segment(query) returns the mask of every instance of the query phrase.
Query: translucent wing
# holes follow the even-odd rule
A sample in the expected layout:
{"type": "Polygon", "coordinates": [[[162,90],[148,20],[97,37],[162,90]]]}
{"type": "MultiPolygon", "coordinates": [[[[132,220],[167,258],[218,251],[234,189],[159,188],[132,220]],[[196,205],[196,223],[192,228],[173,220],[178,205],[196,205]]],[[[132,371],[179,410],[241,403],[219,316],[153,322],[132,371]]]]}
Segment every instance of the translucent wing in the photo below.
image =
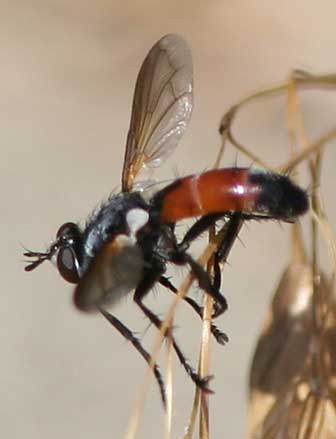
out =
{"type": "Polygon", "coordinates": [[[193,73],[191,51],[180,35],[169,34],[160,39],[151,49],[143,63],[138,76],[134,95],[131,121],[127,141],[122,178],[122,191],[131,191],[135,178],[144,166],[156,166],[175,149],[186,128],[191,116],[193,103],[192,84],[193,73]]]}

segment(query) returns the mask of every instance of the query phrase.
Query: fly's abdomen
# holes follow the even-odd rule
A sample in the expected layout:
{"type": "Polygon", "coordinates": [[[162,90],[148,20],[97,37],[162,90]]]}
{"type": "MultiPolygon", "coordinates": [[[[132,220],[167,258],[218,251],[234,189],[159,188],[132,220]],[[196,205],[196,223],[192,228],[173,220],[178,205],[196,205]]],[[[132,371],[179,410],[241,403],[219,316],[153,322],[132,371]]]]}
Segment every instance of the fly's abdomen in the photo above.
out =
{"type": "Polygon", "coordinates": [[[279,174],[253,170],[246,168],[226,168],[209,171],[199,175],[192,175],[178,180],[166,188],[157,195],[161,203],[161,220],[165,222],[175,222],[187,218],[217,213],[227,213],[240,212],[247,215],[261,216],[266,218],[292,221],[308,209],[308,201],[306,193],[287,177],[279,174]]]}

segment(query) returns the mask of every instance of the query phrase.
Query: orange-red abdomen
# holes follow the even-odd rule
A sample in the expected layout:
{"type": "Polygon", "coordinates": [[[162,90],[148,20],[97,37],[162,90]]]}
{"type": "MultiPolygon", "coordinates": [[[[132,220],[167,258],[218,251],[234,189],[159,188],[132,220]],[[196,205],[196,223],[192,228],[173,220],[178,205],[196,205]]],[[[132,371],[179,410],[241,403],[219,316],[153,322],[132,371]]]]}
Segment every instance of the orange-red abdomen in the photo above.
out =
{"type": "Polygon", "coordinates": [[[260,187],[249,183],[249,170],[245,168],[226,168],[209,171],[202,174],[185,177],[168,187],[163,199],[161,215],[161,219],[166,222],[175,222],[187,218],[222,212],[249,212],[253,211],[256,199],[260,193],[260,187]]]}
{"type": "Polygon", "coordinates": [[[298,216],[306,212],[309,205],[306,193],[285,175],[246,168],[226,168],[208,171],[202,174],[194,175],[179,179],[155,195],[154,202],[160,207],[160,219],[164,222],[173,223],[186,218],[201,216],[218,213],[229,214],[235,212],[244,214],[245,218],[260,217],[267,219],[277,219],[291,222],[296,220],[298,216]]]}

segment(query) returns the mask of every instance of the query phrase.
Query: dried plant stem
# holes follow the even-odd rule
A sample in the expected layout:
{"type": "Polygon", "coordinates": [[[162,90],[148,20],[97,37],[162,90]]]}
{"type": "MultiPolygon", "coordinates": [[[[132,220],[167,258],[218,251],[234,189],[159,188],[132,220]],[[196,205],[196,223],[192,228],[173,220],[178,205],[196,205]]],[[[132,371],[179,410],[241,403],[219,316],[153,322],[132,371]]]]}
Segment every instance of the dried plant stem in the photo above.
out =
{"type": "MultiPolygon", "coordinates": [[[[210,296],[206,294],[204,298],[204,312],[203,316],[202,339],[201,349],[200,356],[200,373],[202,377],[210,375],[210,345],[211,331],[210,329],[212,320],[213,300],[210,296]]],[[[204,392],[201,392],[200,419],[200,439],[209,439],[209,395],[204,392]]]]}
{"type": "Polygon", "coordinates": [[[251,152],[234,137],[231,130],[229,130],[227,134],[228,139],[232,144],[234,146],[245,155],[249,157],[253,162],[253,163],[257,163],[257,164],[271,172],[274,172],[274,169],[256,155],[251,152]]]}
{"type": "MultiPolygon", "coordinates": [[[[283,276],[276,292],[262,333],[259,339],[253,362],[251,377],[250,427],[249,436],[271,439],[275,437],[286,437],[323,439],[334,437],[336,429],[335,380],[335,367],[334,342],[336,327],[336,315],[333,282],[327,283],[323,272],[319,266],[318,250],[319,232],[326,238],[332,255],[332,268],[335,275],[336,263],[336,243],[324,214],[321,198],[318,190],[321,170],[322,154],[322,145],[336,137],[336,129],[332,130],[313,143],[309,142],[306,132],[297,94],[298,82],[307,79],[315,84],[319,84],[320,78],[301,72],[297,72],[289,80],[287,89],[288,131],[293,153],[291,159],[279,169],[283,172],[288,172],[302,160],[307,158],[313,186],[311,201],[311,233],[312,257],[310,263],[307,257],[299,224],[294,225],[292,237],[292,261],[283,276]],[[300,151],[293,150],[300,146],[300,151]]],[[[334,86],[336,82],[336,75],[322,78],[334,86]]]]}
{"type": "MultiPolygon", "coordinates": [[[[311,236],[313,280],[313,290],[314,288],[313,299],[314,303],[313,310],[313,318],[315,325],[315,330],[318,331],[319,322],[318,321],[318,316],[321,304],[326,299],[319,297],[319,274],[320,272],[318,260],[318,234],[320,229],[325,235],[328,247],[331,249],[331,260],[334,261],[334,253],[333,249],[335,242],[328,226],[323,209],[321,198],[319,194],[321,168],[322,160],[322,153],[319,148],[314,156],[310,155],[308,163],[312,182],[313,189],[311,197],[312,210],[311,227],[312,232],[311,236]]],[[[297,138],[302,150],[306,150],[309,146],[309,140],[306,134],[302,112],[301,113],[295,81],[292,81],[291,85],[288,89],[288,123],[290,136],[295,143],[297,138]]]]}
{"type": "MultiPolygon", "coordinates": [[[[255,93],[243,99],[231,107],[224,115],[221,121],[219,130],[222,137],[222,145],[221,149],[224,150],[225,141],[230,141],[235,147],[249,157],[256,163],[268,170],[272,171],[273,169],[259,157],[254,154],[246,147],[239,142],[233,134],[232,127],[237,114],[241,108],[254,101],[260,99],[273,96],[285,91],[296,90],[296,88],[307,89],[326,87],[336,88],[336,75],[314,75],[298,70],[293,72],[288,81],[275,86],[255,93]]],[[[323,145],[336,137],[336,131],[335,128],[312,144],[307,144],[304,150],[295,153],[290,160],[278,168],[278,172],[287,173],[292,169],[300,162],[306,158],[311,154],[321,149],[323,145]]],[[[296,126],[301,126],[294,118],[293,121],[296,126]]],[[[304,130],[301,130],[301,135],[304,135],[304,130]]],[[[296,113],[298,118],[300,113],[296,113]]],[[[288,130],[291,131],[290,125],[288,130]]]]}
{"type": "MultiPolygon", "coordinates": [[[[199,408],[200,400],[200,389],[196,386],[193,404],[191,414],[189,418],[188,424],[185,430],[184,434],[183,439],[192,439],[196,423],[199,408]]],[[[200,368],[198,368],[199,372],[200,368]]]]}
{"type": "Polygon", "coordinates": [[[296,223],[294,224],[293,224],[291,232],[292,232],[292,237],[291,241],[292,245],[291,251],[292,255],[291,259],[293,264],[304,264],[308,263],[308,259],[305,248],[300,224],[296,223]]]}
{"type": "Polygon", "coordinates": [[[249,103],[255,100],[267,97],[271,97],[274,95],[287,91],[293,82],[300,88],[304,89],[308,89],[325,87],[336,88],[336,74],[326,75],[315,75],[305,72],[298,70],[294,70],[290,76],[289,80],[272,87],[259,91],[248,96],[239,101],[233,106],[228,110],[222,120],[225,120],[227,114],[234,112],[235,114],[241,107],[245,107],[249,103]]]}
{"type": "MultiPolygon", "coordinates": [[[[202,376],[208,376],[210,372],[210,353],[211,329],[213,306],[213,299],[208,295],[204,295],[203,327],[202,325],[202,341],[200,350],[198,372],[202,376]]],[[[209,397],[204,393],[200,392],[199,388],[196,388],[195,393],[192,411],[183,439],[191,439],[195,428],[197,415],[200,407],[200,439],[209,439],[209,397]]],[[[213,263],[211,259],[208,263],[208,272],[211,276],[213,263]]],[[[209,238],[211,243],[215,236],[215,231],[211,229],[209,238]]]]}
{"type": "MultiPolygon", "coordinates": [[[[292,142],[293,155],[294,153],[294,145],[298,144],[303,152],[305,150],[309,147],[309,141],[307,137],[302,114],[299,103],[296,87],[294,80],[291,80],[289,84],[287,92],[288,100],[288,108],[287,115],[289,136],[292,142]]],[[[318,301],[317,292],[319,289],[316,281],[318,273],[318,232],[317,223],[312,219],[311,223],[312,237],[312,259],[313,281],[313,298],[314,304],[312,308],[312,313],[315,329],[317,329],[317,313],[316,313],[318,301]]],[[[309,160],[309,165],[313,187],[313,192],[311,197],[312,209],[318,209],[318,201],[316,193],[320,175],[320,161],[317,157],[321,157],[320,151],[315,151],[316,161],[310,155],[309,160]]]]}
{"type": "Polygon", "coordinates": [[[336,129],[333,129],[323,135],[314,142],[309,144],[305,149],[297,152],[292,156],[290,160],[289,160],[282,165],[277,168],[278,172],[283,173],[288,173],[303,160],[309,157],[309,155],[317,152],[327,143],[336,138],[336,129]]]}
{"type": "MultiPolygon", "coordinates": [[[[213,299],[207,293],[204,297],[203,323],[202,332],[202,339],[200,357],[200,370],[201,376],[208,376],[210,373],[210,352],[211,330],[213,307],[213,299]]],[[[209,439],[209,396],[203,392],[201,395],[200,416],[200,439],[209,439]]],[[[209,277],[213,277],[213,271],[214,261],[212,256],[207,264],[207,272],[209,277]]],[[[209,242],[211,242],[215,239],[216,233],[214,225],[209,231],[209,242]]],[[[217,160],[218,166],[220,161],[220,155],[219,153],[217,160]]]]}
{"type": "Polygon", "coordinates": [[[326,242],[330,253],[330,257],[332,262],[332,270],[335,274],[336,272],[336,240],[332,230],[328,222],[323,216],[319,215],[314,211],[312,209],[311,213],[313,220],[317,223],[326,242]]]}
{"type": "Polygon", "coordinates": [[[166,386],[167,404],[167,408],[165,416],[166,420],[165,424],[166,430],[165,439],[171,439],[172,429],[172,424],[173,402],[173,351],[172,340],[168,338],[167,355],[167,361],[166,386]]]}

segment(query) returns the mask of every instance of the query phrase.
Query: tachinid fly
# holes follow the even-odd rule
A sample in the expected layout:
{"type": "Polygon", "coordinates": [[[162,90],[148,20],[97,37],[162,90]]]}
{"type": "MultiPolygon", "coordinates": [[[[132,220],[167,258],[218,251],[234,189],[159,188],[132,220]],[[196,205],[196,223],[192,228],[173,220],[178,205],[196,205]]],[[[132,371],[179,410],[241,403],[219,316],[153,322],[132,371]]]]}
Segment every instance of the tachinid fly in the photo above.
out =
{"type": "MultiPolygon", "coordinates": [[[[122,177],[122,190],[119,194],[113,195],[89,219],[84,228],[74,223],[68,222],[61,226],[54,241],[46,252],[26,251],[25,256],[33,259],[25,268],[29,272],[46,260],[56,259],[58,270],[64,279],[75,284],[74,303],[82,312],[99,311],[126,339],[130,340],[146,361],[150,362],[150,356],[130,330],[106,309],[128,293],[134,291],[134,300],[147,317],[159,329],[162,321],[143,303],[143,299],[155,284],[159,283],[176,294],[176,289],[165,275],[167,264],[187,265],[202,289],[214,298],[214,318],[226,311],[227,303],[220,291],[220,262],[224,260],[244,220],[255,219],[275,219],[292,222],[307,211],[308,205],[306,193],[285,176],[268,172],[243,168],[218,169],[181,178],[149,197],[142,191],[133,190],[137,178],[144,167],[156,167],[175,149],[190,120],[193,104],[193,79],[192,58],[188,45],[179,35],[169,34],[158,41],[150,51],[143,63],[136,82],[131,121],[127,141],[122,177]],[[227,232],[215,255],[214,282],[188,252],[189,244],[223,217],[226,221],[227,232]],[[178,241],[174,232],[175,224],[182,219],[198,217],[197,221],[187,232],[182,240],[178,241]]],[[[182,364],[193,381],[204,390],[208,391],[208,378],[200,378],[187,361],[170,331],[167,336],[171,337],[174,348],[182,364]]],[[[157,364],[154,373],[159,384],[162,398],[165,404],[164,386],[157,364]]],[[[219,343],[224,343],[227,337],[212,324],[212,332],[219,343]]],[[[186,300],[201,317],[203,308],[187,296],[186,300]]]]}

